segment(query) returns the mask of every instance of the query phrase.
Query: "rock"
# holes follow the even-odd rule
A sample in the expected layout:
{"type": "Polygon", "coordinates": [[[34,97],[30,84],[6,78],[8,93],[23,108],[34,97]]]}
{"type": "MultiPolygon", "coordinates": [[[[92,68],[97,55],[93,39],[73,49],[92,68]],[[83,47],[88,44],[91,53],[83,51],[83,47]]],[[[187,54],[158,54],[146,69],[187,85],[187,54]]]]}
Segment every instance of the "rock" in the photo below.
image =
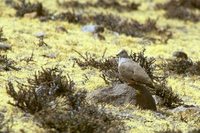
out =
{"type": "Polygon", "coordinates": [[[34,35],[38,38],[43,38],[47,35],[43,32],[39,32],[34,35]]]}
{"type": "Polygon", "coordinates": [[[32,13],[28,13],[24,14],[24,17],[32,19],[37,17],[37,12],[30,12],[32,13]]]}
{"type": "Polygon", "coordinates": [[[114,87],[109,87],[95,90],[94,92],[90,93],[89,92],[88,98],[91,99],[95,100],[97,102],[104,102],[113,104],[117,106],[120,105],[127,103],[136,104],[135,97],[134,95],[136,94],[136,90],[135,90],[128,86],[124,84],[119,84],[114,87]],[[133,100],[132,100],[129,98],[134,97],[133,100]],[[133,96],[130,95],[134,94],[133,95],[133,96]]]}
{"type": "Polygon", "coordinates": [[[94,25],[86,25],[82,27],[82,31],[85,32],[98,33],[104,32],[104,28],[102,26],[94,25]]]}
{"type": "Polygon", "coordinates": [[[50,58],[52,59],[57,57],[57,54],[55,53],[49,53],[48,54],[44,54],[41,56],[45,57],[50,58]]]}
{"type": "Polygon", "coordinates": [[[200,108],[192,105],[183,105],[181,106],[180,106],[170,110],[168,111],[170,112],[177,116],[177,117],[183,121],[187,122],[189,121],[195,123],[193,124],[198,124],[200,127],[200,122],[199,124],[200,118],[200,108]]]}
{"type": "Polygon", "coordinates": [[[0,50],[2,50],[6,51],[11,49],[11,46],[8,44],[1,42],[0,43],[0,50]]]}
{"type": "Polygon", "coordinates": [[[95,30],[95,25],[85,25],[87,26],[83,26],[82,29],[83,32],[94,32],[95,30]]]}
{"type": "Polygon", "coordinates": [[[180,106],[171,110],[172,113],[175,113],[188,112],[186,111],[191,112],[195,112],[193,113],[198,112],[200,113],[200,108],[196,107],[191,105],[192,106],[188,105],[184,105],[180,106]]]}
{"type": "Polygon", "coordinates": [[[138,105],[140,108],[145,109],[156,110],[156,107],[155,102],[149,91],[143,86],[137,86],[137,89],[134,88],[125,84],[118,84],[113,87],[102,88],[88,94],[87,99],[91,100],[98,103],[104,103],[113,104],[114,106],[118,106],[126,104],[138,105]]]}

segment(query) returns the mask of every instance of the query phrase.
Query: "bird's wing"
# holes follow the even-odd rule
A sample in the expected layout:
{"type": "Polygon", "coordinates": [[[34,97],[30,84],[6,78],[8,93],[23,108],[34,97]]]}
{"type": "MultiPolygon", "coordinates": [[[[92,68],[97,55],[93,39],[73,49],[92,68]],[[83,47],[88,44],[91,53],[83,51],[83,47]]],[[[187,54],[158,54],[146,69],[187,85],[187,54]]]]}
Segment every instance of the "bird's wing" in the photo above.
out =
{"type": "Polygon", "coordinates": [[[121,64],[118,69],[119,69],[119,72],[122,78],[124,78],[124,80],[131,82],[131,81],[136,82],[138,82],[146,84],[152,84],[152,82],[150,78],[143,68],[137,63],[131,60],[132,61],[128,60],[130,61],[127,61],[123,63],[121,63],[121,64]]]}
{"type": "Polygon", "coordinates": [[[125,76],[130,77],[132,77],[130,76],[134,74],[134,70],[132,66],[134,66],[128,61],[121,63],[118,68],[121,75],[124,77],[125,76]]]}

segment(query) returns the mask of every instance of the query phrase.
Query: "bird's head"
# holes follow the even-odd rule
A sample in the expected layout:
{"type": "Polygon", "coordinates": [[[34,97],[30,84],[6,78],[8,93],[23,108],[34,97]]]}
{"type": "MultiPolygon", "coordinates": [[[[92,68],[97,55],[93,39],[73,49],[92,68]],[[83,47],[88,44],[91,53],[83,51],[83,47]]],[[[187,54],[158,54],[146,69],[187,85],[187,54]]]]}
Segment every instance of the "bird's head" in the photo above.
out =
{"type": "Polygon", "coordinates": [[[123,49],[119,51],[117,55],[117,57],[124,58],[128,58],[129,57],[127,51],[124,49],[123,49]]]}

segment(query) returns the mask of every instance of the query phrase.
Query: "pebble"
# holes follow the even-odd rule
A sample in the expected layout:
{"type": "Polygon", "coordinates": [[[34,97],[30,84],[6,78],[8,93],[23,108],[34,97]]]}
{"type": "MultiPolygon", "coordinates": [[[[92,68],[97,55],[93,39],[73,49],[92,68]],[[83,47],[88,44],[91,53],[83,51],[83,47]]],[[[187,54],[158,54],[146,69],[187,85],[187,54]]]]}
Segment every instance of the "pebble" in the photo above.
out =
{"type": "Polygon", "coordinates": [[[42,38],[46,36],[45,32],[41,32],[43,31],[37,33],[34,35],[38,38],[42,38]]]}
{"type": "Polygon", "coordinates": [[[101,26],[95,25],[89,24],[91,25],[86,25],[82,27],[82,31],[85,32],[97,33],[104,32],[104,28],[101,26]]]}
{"type": "Polygon", "coordinates": [[[2,50],[6,51],[11,49],[11,46],[10,45],[6,43],[0,42],[0,50],[2,50]]]}

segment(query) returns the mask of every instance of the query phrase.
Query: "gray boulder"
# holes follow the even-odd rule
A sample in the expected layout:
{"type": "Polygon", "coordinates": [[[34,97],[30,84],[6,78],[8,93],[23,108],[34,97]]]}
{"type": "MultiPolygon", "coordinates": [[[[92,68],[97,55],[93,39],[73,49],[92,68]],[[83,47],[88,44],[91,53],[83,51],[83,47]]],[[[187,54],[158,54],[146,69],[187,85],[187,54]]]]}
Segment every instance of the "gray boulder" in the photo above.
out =
{"type": "Polygon", "coordinates": [[[115,106],[118,106],[126,104],[130,104],[138,106],[143,109],[157,110],[156,109],[156,105],[154,100],[152,96],[145,86],[139,85],[132,87],[134,86],[129,86],[126,84],[116,84],[115,86],[98,89],[88,94],[87,98],[92,101],[96,102],[97,103],[106,103],[111,104],[115,106]]]}

